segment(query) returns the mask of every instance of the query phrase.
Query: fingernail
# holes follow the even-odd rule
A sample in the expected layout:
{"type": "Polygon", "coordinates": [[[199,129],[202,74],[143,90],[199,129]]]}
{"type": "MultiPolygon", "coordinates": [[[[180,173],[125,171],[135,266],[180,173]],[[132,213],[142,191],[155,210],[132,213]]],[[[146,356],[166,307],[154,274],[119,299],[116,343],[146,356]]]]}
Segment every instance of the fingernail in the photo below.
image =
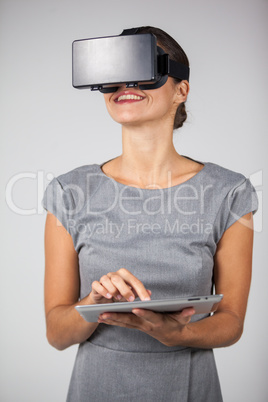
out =
{"type": "Polygon", "coordinates": [[[145,296],[144,301],[148,301],[151,300],[150,297],[146,297],[145,296]]]}
{"type": "Polygon", "coordinates": [[[131,302],[135,300],[134,296],[131,296],[127,299],[131,302]]]}
{"type": "Polygon", "coordinates": [[[107,293],[106,296],[106,298],[112,298],[112,295],[109,293],[107,293]]]}
{"type": "Polygon", "coordinates": [[[122,295],[117,295],[116,298],[117,300],[121,300],[122,299],[122,295]]]}

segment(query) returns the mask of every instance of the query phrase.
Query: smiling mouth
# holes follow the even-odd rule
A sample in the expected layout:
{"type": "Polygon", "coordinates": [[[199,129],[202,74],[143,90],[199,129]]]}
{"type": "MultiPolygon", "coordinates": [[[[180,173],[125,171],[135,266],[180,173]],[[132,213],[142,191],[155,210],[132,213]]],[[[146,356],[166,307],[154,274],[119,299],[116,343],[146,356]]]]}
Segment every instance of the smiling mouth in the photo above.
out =
{"type": "Polygon", "coordinates": [[[127,102],[131,101],[133,102],[134,101],[140,101],[144,99],[143,97],[137,95],[131,94],[126,94],[128,95],[123,95],[119,96],[116,100],[115,98],[115,102],[124,102],[129,101],[127,102]]]}

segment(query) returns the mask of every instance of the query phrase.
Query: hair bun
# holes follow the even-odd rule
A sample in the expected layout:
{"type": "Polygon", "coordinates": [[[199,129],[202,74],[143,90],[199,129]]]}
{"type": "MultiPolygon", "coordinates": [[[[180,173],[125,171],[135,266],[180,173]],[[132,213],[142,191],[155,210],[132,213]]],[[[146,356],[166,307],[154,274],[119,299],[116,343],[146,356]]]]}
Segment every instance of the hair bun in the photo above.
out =
{"type": "Polygon", "coordinates": [[[184,122],[187,118],[187,114],[185,104],[184,102],[180,104],[177,109],[174,121],[174,130],[179,128],[182,127],[182,126],[184,122]]]}

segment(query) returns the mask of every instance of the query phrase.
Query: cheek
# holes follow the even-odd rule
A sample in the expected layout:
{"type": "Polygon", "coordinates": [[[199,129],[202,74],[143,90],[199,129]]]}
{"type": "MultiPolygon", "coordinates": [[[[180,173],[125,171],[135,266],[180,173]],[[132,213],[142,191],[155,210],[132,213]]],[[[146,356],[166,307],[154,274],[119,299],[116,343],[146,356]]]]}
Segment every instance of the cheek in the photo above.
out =
{"type": "Polygon", "coordinates": [[[111,105],[109,101],[109,97],[108,95],[104,95],[104,99],[106,108],[109,114],[112,118],[114,118],[113,113],[113,108],[112,110],[111,105]]]}
{"type": "Polygon", "coordinates": [[[108,94],[104,94],[103,97],[107,110],[108,110],[108,106],[109,100],[108,94]]]}
{"type": "Polygon", "coordinates": [[[168,112],[172,110],[174,98],[174,93],[171,87],[169,82],[168,81],[165,85],[155,90],[151,90],[149,91],[148,92],[152,99],[151,105],[155,112],[156,112],[162,115],[166,115],[168,112]]]}
{"type": "Polygon", "coordinates": [[[152,109],[152,113],[162,117],[170,114],[172,110],[172,99],[168,98],[157,98],[159,99],[155,99],[154,102],[152,109]]]}

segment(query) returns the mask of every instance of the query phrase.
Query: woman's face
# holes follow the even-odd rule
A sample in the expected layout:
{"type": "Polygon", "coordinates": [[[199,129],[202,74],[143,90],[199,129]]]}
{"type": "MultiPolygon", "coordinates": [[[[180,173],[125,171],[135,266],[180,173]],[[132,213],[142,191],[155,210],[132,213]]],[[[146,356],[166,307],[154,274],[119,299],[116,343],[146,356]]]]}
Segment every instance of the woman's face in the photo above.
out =
{"type": "Polygon", "coordinates": [[[104,94],[104,97],[107,109],[113,119],[120,124],[128,126],[135,125],[135,126],[151,122],[157,123],[164,122],[170,122],[173,128],[174,117],[178,106],[183,100],[180,99],[180,87],[181,83],[175,83],[173,79],[169,77],[166,83],[160,88],[152,90],[140,90],[139,87],[135,88],[128,88],[124,85],[120,87],[115,93],[109,94],[104,94]]]}

